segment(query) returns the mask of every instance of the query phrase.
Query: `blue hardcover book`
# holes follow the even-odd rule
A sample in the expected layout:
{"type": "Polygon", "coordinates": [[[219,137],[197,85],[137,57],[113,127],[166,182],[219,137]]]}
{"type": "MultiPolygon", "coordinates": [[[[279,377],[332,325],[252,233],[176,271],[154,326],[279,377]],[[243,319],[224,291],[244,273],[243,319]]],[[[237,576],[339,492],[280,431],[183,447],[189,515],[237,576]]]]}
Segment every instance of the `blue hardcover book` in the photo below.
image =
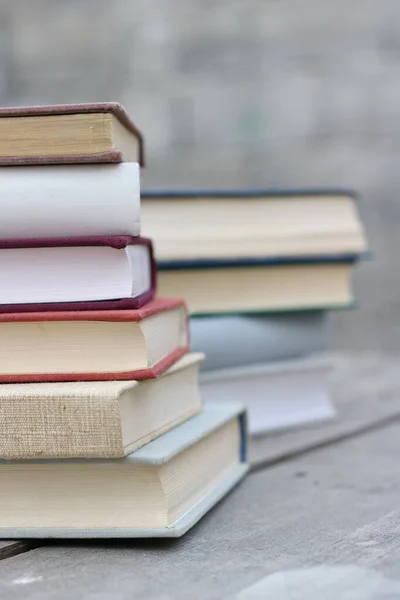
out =
{"type": "Polygon", "coordinates": [[[348,263],[353,264],[362,259],[364,260],[370,258],[370,253],[364,252],[359,254],[348,254],[322,255],[314,256],[310,255],[298,256],[271,256],[238,258],[236,257],[199,259],[193,260],[188,259],[165,261],[158,261],[157,266],[158,271],[163,271],[193,269],[216,269],[245,267],[310,265],[314,265],[341,263],[348,263]]]}
{"type": "Polygon", "coordinates": [[[6,493],[0,494],[0,536],[5,539],[16,538],[114,538],[179,537],[189,529],[242,479],[247,470],[246,451],[246,415],[242,406],[236,403],[217,404],[211,402],[202,412],[123,459],[97,460],[66,460],[0,461],[0,488],[6,493]]]}
{"type": "Polygon", "coordinates": [[[227,263],[237,264],[244,260],[270,260],[274,262],[301,260],[341,259],[346,257],[350,260],[366,250],[366,241],[353,191],[333,188],[329,189],[247,190],[204,190],[143,192],[141,198],[142,234],[154,239],[156,258],[160,268],[193,267],[196,263],[200,266],[227,263]]]}
{"type": "Polygon", "coordinates": [[[248,198],[280,198],[287,199],[293,197],[302,197],[339,196],[350,197],[354,200],[358,200],[358,195],[356,191],[349,188],[321,187],[319,188],[270,188],[236,189],[193,189],[159,190],[145,190],[141,192],[141,197],[147,199],[179,199],[177,200],[212,198],[225,199],[238,198],[242,200],[248,198]]]}
{"type": "Polygon", "coordinates": [[[331,328],[329,314],[324,311],[303,311],[305,312],[262,315],[240,315],[191,318],[190,331],[191,349],[195,352],[204,352],[206,356],[200,367],[202,371],[211,371],[236,367],[242,367],[258,363],[268,363],[302,357],[312,354],[326,351],[329,346],[331,328]]]}
{"type": "Polygon", "coordinates": [[[192,265],[192,267],[158,270],[158,291],[161,296],[183,298],[192,316],[248,314],[309,311],[346,308],[354,304],[351,274],[355,256],[351,261],[347,256],[319,261],[297,262],[279,264],[273,263],[269,260],[244,261],[240,264],[222,264],[207,266],[192,265]]]}

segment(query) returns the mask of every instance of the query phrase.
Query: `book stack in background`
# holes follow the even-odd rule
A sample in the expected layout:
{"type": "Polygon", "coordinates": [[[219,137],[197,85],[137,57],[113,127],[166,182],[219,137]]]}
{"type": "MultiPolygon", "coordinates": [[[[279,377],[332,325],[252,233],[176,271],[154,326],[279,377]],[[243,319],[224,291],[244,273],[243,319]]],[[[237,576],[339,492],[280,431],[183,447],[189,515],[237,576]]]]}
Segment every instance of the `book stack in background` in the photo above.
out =
{"type": "Polygon", "coordinates": [[[352,267],[367,247],[354,196],[350,191],[326,190],[223,192],[146,192],[142,194],[142,230],[153,238],[158,269],[160,294],[183,296],[190,310],[192,350],[206,352],[206,359],[202,365],[201,388],[205,400],[242,398],[249,411],[249,429],[254,435],[331,418],[336,413],[328,392],[329,364],[322,354],[329,346],[329,310],[351,307],[354,302],[351,280],[352,267]]]}
{"type": "Polygon", "coordinates": [[[183,300],[155,297],[156,273],[151,240],[140,236],[140,193],[139,170],[143,160],[143,138],[119,104],[97,104],[0,109],[0,185],[1,189],[0,260],[0,535],[4,537],[128,537],[181,535],[234,486],[246,471],[243,409],[236,403],[203,407],[198,387],[198,370],[203,354],[188,352],[188,318],[183,300]]]}

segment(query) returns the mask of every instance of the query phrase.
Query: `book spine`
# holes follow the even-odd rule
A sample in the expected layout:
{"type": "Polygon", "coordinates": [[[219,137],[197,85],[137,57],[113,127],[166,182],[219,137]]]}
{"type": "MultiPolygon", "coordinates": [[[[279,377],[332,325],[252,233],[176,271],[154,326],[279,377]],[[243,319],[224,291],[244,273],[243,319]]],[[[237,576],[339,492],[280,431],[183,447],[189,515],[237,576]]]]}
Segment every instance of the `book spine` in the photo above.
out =
{"type": "Polygon", "coordinates": [[[59,389],[54,386],[54,394],[45,398],[29,397],[29,392],[24,396],[16,398],[3,396],[0,405],[0,459],[89,458],[115,458],[124,456],[118,401],[116,398],[74,398],[60,395],[59,389]]]}
{"type": "Polygon", "coordinates": [[[243,463],[247,463],[247,449],[248,429],[248,425],[247,412],[245,411],[239,415],[238,419],[239,423],[240,435],[240,461],[243,463]]]}

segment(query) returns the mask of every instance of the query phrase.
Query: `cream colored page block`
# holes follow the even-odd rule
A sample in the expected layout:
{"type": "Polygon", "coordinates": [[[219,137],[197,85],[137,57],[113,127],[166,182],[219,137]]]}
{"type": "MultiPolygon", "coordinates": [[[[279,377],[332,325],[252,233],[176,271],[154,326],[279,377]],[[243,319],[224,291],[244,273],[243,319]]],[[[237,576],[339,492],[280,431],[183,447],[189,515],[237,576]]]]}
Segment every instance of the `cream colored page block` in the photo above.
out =
{"type": "Polygon", "coordinates": [[[148,367],[146,344],[138,324],[124,322],[63,321],[37,322],[0,323],[0,374],[35,373],[80,373],[126,371],[148,367]]]}
{"type": "Polygon", "coordinates": [[[166,296],[183,296],[191,312],[222,312],[248,310],[249,311],[341,305],[349,304],[352,300],[350,281],[351,265],[335,264],[323,265],[304,265],[281,267],[225,268],[159,271],[158,281],[159,293],[166,296]]]}
{"type": "Polygon", "coordinates": [[[48,156],[60,154],[70,155],[79,154],[90,154],[106,152],[112,149],[112,131],[111,127],[112,119],[111,115],[98,113],[74,114],[21,117],[0,117],[0,156],[48,156]]]}
{"type": "Polygon", "coordinates": [[[210,258],[244,256],[268,256],[349,252],[360,252],[366,249],[365,236],[353,200],[342,196],[332,197],[270,198],[225,199],[211,198],[198,200],[190,199],[169,200],[142,199],[142,234],[154,238],[157,258],[163,260],[185,258],[210,258]]]}
{"type": "Polygon", "coordinates": [[[139,162],[140,143],[138,138],[131,133],[114,115],[111,115],[112,123],[112,139],[113,149],[122,152],[123,160],[126,162],[139,162]]]}
{"type": "Polygon", "coordinates": [[[0,526],[15,527],[101,528],[114,527],[161,527],[167,525],[167,518],[165,500],[156,468],[124,465],[119,465],[114,462],[99,462],[95,463],[73,462],[58,463],[55,461],[29,464],[19,463],[0,464],[0,526]],[[26,474],[29,467],[29,478],[26,474]]]}
{"type": "Polygon", "coordinates": [[[234,419],[226,424],[217,431],[201,440],[191,448],[191,452],[185,452],[177,456],[169,462],[161,469],[160,476],[168,507],[168,522],[172,523],[176,520],[208,491],[214,487],[217,480],[231,468],[237,466],[239,459],[240,434],[238,419],[234,419]]]}
{"type": "Polygon", "coordinates": [[[142,331],[147,343],[148,360],[149,366],[153,366],[177,348],[187,344],[186,313],[180,309],[176,309],[171,311],[163,312],[159,314],[153,315],[141,322],[142,331]]]}
{"type": "Polygon", "coordinates": [[[160,429],[167,430],[170,424],[180,422],[183,415],[189,416],[193,415],[201,410],[202,401],[198,385],[198,375],[199,365],[202,355],[187,355],[179,361],[177,369],[169,369],[165,375],[150,381],[143,381],[135,389],[133,393],[129,390],[122,394],[119,401],[122,436],[125,452],[129,453],[143,444],[143,438],[160,429]]]}

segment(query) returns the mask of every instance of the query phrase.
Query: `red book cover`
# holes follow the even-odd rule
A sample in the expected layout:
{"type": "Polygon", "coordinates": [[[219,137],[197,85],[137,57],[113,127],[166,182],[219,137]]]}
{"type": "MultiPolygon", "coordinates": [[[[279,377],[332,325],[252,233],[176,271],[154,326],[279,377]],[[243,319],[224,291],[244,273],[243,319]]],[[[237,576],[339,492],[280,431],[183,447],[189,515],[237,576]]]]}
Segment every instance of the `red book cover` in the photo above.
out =
{"type": "Polygon", "coordinates": [[[186,317],[186,325],[183,339],[181,345],[174,350],[155,365],[151,367],[134,371],[101,373],[76,373],[48,374],[44,373],[38,374],[0,374],[0,383],[32,383],[67,381],[92,381],[115,380],[142,380],[156,378],[162,374],[189,350],[189,338],[188,315],[183,300],[171,298],[158,298],[135,310],[107,310],[77,311],[6,313],[0,314],[0,323],[50,321],[103,321],[138,322],[155,314],[180,308],[184,310],[186,317]]]}
{"type": "MultiPolygon", "coordinates": [[[[0,108],[0,117],[15,117],[46,116],[68,114],[95,113],[111,113],[135,136],[139,143],[139,164],[143,167],[145,163],[144,154],[144,142],[142,134],[134,124],[123,106],[117,102],[97,102],[99,103],[65,104],[34,106],[6,107],[0,108]]],[[[50,164],[104,163],[119,163],[123,161],[122,153],[116,150],[106,152],[88,155],[86,154],[62,155],[31,157],[8,156],[4,157],[0,157],[0,165],[10,165],[14,166],[23,165],[50,164]]]]}
{"type": "Polygon", "coordinates": [[[23,312],[68,311],[126,310],[139,308],[153,299],[156,291],[156,268],[152,243],[150,239],[142,237],[118,236],[101,236],[96,237],[80,237],[0,240],[0,249],[29,248],[96,246],[107,246],[117,249],[122,249],[130,245],[144,245],[148,247],[151,267],[151,288],[143,294],[134,298],[125,298],[113,300],[108,300],[77,302],[47,303],[33,304],[0,304],[0,313],[23,312]]]}

